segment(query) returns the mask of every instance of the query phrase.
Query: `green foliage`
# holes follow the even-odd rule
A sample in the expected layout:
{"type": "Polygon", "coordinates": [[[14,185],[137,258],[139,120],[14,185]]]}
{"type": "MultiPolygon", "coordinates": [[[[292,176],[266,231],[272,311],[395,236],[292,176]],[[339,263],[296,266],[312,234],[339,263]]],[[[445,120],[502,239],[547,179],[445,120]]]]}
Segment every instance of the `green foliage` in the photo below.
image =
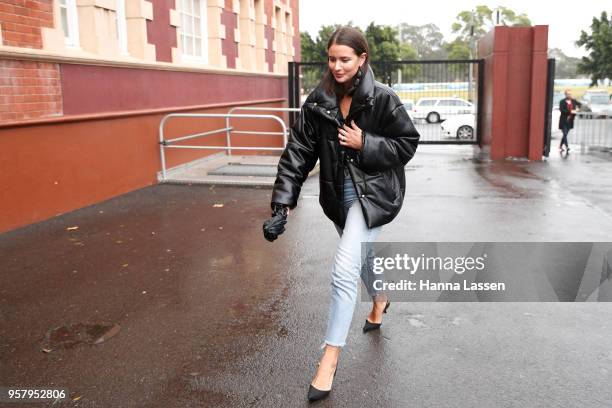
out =
{"type": "Polygon", "coordinates": [[[577,69],[579,61],[581,59],[567,56],[561,49],[557,48],[549,49],[548,54],[549,58],[553,58],[556,60],[555,67],[555,78],[575,78],[579,76],[577,69]]]}
{"type": "Polygon", "coordinates": [[[301,46],[301,57],[302,61],[309,62],[313,61],[313,59],[317,54],[317,45],[308,32],[300,32],[301,46]]]}
{"type": "Polygon", "coordinates": [[[370,59],[376,61],[391,61],[398,60],[400,55],[400,48],[396,30],[390,26],[377,25],[372,22],[367,26],[365,33],[370,49],[370,59]]]}
{"type": "MultiPolygon", "coordinates": [[[[311,36],[306,32],[301,32],[301,60],[304,62],[327,62],[327,43],[332,34],[335,30],[344,25],[340,24],[331,25],[321,26],[318,33],[317,37],[313,40],[311,36]]],[[[346,24],[346,26],[354,27],[351,21],[346,24]]],[[[355,27],[355,28],[359,29],[359,27],[355,27]]]]}
{"type": "MultiPolygon", "coordinates": [[[[475,8],[474,13],[469,10],[461,11],[457,16],[457,20],[452,26],[452,32],[457,34],[457,38],[459,38],[466,42],[479,39],[485,35],[496,23],[496,11],[484,5],[480,5],[475,8]]],[[[531,26],[531,22],[527,15],[523,13],[519,14],[506,7],[499,7],[500,17],[500,24],[508,26],[531,26]]]]}
{"type": "MultiPolygon", "coordinates": [[[[378,25],[371,22],[366,29],[365,34],[370,50],[370,61],[396,61],[400,59],[400,45],[397,34],[397,30],[390,26],[378,25]]],[[[372,64],[372,69],[376,77],[382,82],[390,82],[392,67],[387,64],[372,64]]]]}
{"type": "MultiPolygon", "coordinates": [[[[452,42],[445,42],[443,34],[435,24],[411,25],[404,23],[396,27],[371,23],[367,27],[364,33],[369,44],[371,65],[377,79],[382,82],[436,81],[440,75],[450,80],[467,81],[468,73],[462,65],[441,68],[441,71],[423,70],[422,65],[394,64],[393,61],[403,60],[442,59],[468,59],[476,55],[470,52],[477,41],[493,27],[499,10],[501,24],[519,26],[532,24],[526,14],[519,14],[505,6],[494,10],[484,5],[479,5],[472,11],[461,11],[451,29],[456,36],[452,42]]],[[[301,33],[302,51],[302,62],[327,62],[327,42],[333,32],[342,25],[336,24],[321,27],[315,40],[307,33],[301,33]]],[[[302,67],[301,74],[305,88],[316,85],[326,70],[325,67],[302,67]]],[[[348,25],[358,28],[349,21],[348,25]]]]}
{"type": "Polygon", "coordinates": [[[582,30],[580,38],[576,43],[577,46],[584,46],[589,53],[589,56],[583,57],[578,66],[578,71],[587,74],[591,76],[592,85],[596,84],[599,79],[612,78],[612,14],[608,20],[607,12],[603,11],[599,19],[594,17],[592,21],[590,34],[582,30]]]}
{"type": "Polygon", "coordinates": [[[452,60],[465,59],[470,59],[470,50],[469,43],[459,37],[452,42],[445,44],[445,48],[447,52],[448,58],[452,60]]]}
{"type": "MultiPolygon", "coordinates": [[[[417,26],[402,23],[399,27],[399,39],[401,46],[408,45],[415,50],[417,56],[409,59],[444,59],[446,56],[444,50],[444,38],[442,33],[438,27],[434,24],[428,24],[417,26]]],[[[409,58],[400,57],[404,60],[409,58]]]]}
{"type": "MultiPolygon", "coordinates": [[[[410,82],[414,80],[421,72],[421,65],[411,65],[399,64],[401,72],[401,76],[402,82],[410,82]]],[[[400,60],[405,61],[418,60],[418,53],[410,43],[406,42],[402,42],[400,45],[400,60]]]]}

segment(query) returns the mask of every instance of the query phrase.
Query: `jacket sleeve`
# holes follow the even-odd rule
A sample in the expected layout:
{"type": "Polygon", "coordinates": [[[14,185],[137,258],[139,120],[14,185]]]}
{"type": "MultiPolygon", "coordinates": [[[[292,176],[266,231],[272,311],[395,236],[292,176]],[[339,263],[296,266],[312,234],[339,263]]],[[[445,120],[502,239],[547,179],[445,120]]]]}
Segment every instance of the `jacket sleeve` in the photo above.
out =
{"type": "Polygon", "coordinates": [[[385,118],[386,124],[381,135],[369,131],[363,130],[363,142],[361,151],[359,151],[359,166],[365,171],[381,171],[405,165],[414,155],[417,148],[420,136],[414,126],[403,105],[400,102],[385,118]]]}
{"type": "Polygon", "coordinates": [[[297,201],[302,185],[309,173],[314,167],[318,159],[317,136],[312,123],[312,113],[308,111],[304,104],[301,110],[300,114],[290,131],[289,140],[279,160],[277,176],[274,184],[271,201],[273,203],[278,203],[286,205],[293,209],[297,205],[297,201]]]}

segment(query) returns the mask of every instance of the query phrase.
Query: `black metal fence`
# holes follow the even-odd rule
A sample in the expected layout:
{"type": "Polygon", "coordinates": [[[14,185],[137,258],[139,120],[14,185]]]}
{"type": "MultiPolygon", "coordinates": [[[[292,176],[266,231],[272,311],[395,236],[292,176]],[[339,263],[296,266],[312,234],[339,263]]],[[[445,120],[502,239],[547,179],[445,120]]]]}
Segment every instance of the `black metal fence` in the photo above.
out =
{"type": "MultiPolygon", "coordinates": [[[[484,60],[447,60],[445,61],[393,61],[371,62],[371,66],[377,80],[389,86],[398,94],[421,136],[420,143],[431,144],[478,144],[480,139],[481,110],[484,68],[484,60]]],[[[328,68],[326,63],[289,62],[289,107],[300,107],[310,93],[318,84],[328,68]]],[[[291,121],[296,120],[293,114],[291,121]]]]}

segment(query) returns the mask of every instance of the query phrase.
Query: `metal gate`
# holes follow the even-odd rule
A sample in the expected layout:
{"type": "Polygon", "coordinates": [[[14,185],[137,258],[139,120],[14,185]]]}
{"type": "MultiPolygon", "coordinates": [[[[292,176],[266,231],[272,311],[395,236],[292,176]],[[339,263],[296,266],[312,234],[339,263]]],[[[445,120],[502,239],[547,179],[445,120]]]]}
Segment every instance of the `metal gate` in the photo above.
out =
{"type": "MultiPolygon", "coordinates": [[[[481,107],[483,99],[484,60],[433,60],[429,61],[370,61],[376,80],[388,85],[398,94],[421,136],[419,144],[479,144],[481,137],[481,107]]],[[[327,63],[289,62],[288,75],[289,107],[299,108],[327,71],[327,63]]],[[[289,117],[291,126],[297,114],[293,114],[289,117]]]]}

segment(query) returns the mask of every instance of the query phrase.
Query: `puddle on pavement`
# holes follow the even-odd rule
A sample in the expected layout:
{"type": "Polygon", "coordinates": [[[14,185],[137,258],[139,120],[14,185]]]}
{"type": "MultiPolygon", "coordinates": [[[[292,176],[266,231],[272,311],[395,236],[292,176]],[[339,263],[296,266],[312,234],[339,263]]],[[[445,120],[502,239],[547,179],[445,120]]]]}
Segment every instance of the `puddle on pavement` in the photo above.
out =
{"type": "Polygon", "coordinates": [[[42,343],[42,349],[45,353],[57,349],[72,349],[78,346],[99,344],[106,341],[118,333],[121,328],[118,324],[88,324],[78,323],[73,325],[58,327],[50,330],[46,333],[42,343]]]}

